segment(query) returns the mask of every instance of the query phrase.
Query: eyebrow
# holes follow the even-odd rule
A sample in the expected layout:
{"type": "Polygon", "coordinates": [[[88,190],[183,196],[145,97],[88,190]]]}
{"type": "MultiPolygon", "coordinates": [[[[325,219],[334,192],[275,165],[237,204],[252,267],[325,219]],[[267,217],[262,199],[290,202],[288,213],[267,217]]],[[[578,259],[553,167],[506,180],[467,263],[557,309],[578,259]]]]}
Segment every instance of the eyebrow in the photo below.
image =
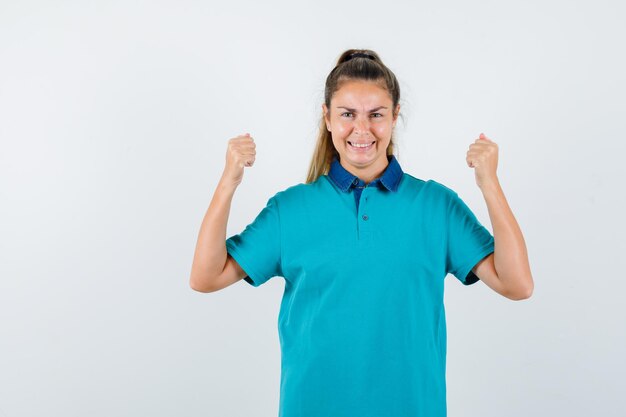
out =
{"type": "MultiPolygon", "coordinates": [[[[373,109],[369,110],[369,112],[373,112],[382,109],[386,109],[388,108],[384,106],[380,106],[373,109]]],[[[356,112],[356,109],[352,109],[347,107],[341,106],[337,106],[337,108],[341,108],[349,111],[350,112],[356,112]]]]}

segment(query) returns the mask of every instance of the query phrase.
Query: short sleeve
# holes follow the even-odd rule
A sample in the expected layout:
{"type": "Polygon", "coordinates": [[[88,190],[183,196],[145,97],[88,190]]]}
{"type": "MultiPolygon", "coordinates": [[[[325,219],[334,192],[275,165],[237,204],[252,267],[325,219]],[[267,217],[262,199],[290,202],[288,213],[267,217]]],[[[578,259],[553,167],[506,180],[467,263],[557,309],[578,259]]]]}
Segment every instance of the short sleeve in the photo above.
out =
{"type": "Polygon", "coordinates": [[[272,196],[268,201],[266,205],[253,221],[240,233],[229,237],[226,241],[227,252],[235,259],[244,271],[248,274],[243,280],[256,287],[264,283],[274,276],[282,276],[281,263],[281,241],[280,218],[276,196],[272,196]]]}
{"type": "Polygon", "coordinates": [[[494,251],[494,239],[492,235],[478,220],[474,214],[457,193],[453,192],[451,200],[448,205],[447,222],[447,241],[446,272],[452,274],[465,285],[471,285],[480,279],[470,270],[480,261],[494,251]]]}

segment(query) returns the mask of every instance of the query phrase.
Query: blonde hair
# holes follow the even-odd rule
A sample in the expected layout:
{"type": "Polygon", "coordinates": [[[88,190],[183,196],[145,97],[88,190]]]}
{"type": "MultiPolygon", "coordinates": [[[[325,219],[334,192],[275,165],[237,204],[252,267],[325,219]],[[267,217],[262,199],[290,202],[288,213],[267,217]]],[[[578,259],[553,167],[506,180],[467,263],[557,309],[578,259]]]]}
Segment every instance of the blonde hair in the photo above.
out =
{"type": "MultiPolygon", "coordinates": [[[[363,80],[377,82],[388,91],[392,99],[394,112],[400,99],[400,89],[399,84],[393,72],[385,66],[376,52],[365,49],[349,49],[341,54],[336,65],[326,78],[324,100],[329,112],[331,107],[330,103],[333,95],[346,81],[363,80]]],[[[306,183],[314,182],[322,175],[327,174],[334,157],[339,156],[333,144],[331,134],[328,130],[322,113],[319,125],[319,133],[307,175],[306,183]]],[[[387,156],[395,155],[395,137],[392,131],[391,139],[386,151],[387,156]]]]}

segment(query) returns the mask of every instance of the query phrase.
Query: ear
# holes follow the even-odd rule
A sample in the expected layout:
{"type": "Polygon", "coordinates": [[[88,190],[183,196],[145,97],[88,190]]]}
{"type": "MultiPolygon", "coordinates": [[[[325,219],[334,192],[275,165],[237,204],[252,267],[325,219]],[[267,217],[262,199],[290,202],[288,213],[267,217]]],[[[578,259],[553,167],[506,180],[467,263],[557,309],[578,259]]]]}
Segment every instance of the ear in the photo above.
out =
{"type": "Polygon", "coordinates": [[[331,131],[330,126],[330,117],[327,106],[326,106],[324,102],[322,105],[322,109],[326,125],[328,131],[331,131]]]}
{"type": "Polygon", "coordinates": [[[398,104],[395,109],[394,113],[393,122],[393,123],[394,128],[399,114],[400,108],[400,104],[398,104]]]}

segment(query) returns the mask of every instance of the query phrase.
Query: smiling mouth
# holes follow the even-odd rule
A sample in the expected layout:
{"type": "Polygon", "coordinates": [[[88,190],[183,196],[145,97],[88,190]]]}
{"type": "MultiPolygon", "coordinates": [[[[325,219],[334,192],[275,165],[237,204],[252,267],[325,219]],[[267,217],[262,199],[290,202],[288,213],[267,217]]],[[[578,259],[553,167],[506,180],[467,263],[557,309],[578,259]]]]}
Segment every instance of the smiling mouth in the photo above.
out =
{"type": "Polygon", "coordinates": [[[365,149],[370,147],[377,141],[373,141],[367,144],[358,144],[358,146],[354,146],[356,145],[349,141],[348,142],[350,146],[356,149],[365,149]]]}

